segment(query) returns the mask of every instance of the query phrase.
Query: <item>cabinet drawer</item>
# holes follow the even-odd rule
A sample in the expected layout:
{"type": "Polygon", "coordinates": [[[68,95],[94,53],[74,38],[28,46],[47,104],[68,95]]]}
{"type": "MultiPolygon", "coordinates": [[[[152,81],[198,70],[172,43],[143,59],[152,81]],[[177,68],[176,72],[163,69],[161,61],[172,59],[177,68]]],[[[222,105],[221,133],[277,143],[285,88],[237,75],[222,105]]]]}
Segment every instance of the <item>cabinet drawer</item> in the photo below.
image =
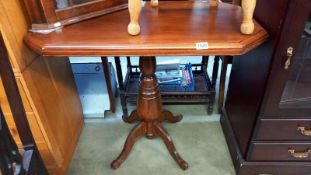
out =
{"type": "Polygon", "coordinates": [[[294,142],[285,142],[281,143],[271,142],[253,142],[251,145],[250,150],[250,154],[248,155],[248,159],[250,160],[263,161],[311,161],[311,142],[300,142],[302,143],[294,142]]]}
{"type": "Polygon", "coordinates": [[[264,119],[260,121],[259,127],[255,140],[262,141],[276,140],[285,141],[311,141],[311,119],[289,119],[285,120],[279,119],[264,119]]]}

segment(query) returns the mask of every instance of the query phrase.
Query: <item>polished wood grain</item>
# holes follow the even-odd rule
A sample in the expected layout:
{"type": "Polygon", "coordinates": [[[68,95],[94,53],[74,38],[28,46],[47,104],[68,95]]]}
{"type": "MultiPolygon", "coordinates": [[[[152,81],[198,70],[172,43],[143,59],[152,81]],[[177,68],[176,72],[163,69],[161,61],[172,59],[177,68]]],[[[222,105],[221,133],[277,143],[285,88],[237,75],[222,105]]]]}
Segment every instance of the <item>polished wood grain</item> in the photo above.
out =
{"type": "Polygon", "coordinates": [[[67,170],[75,149],[82,129],[83,123],[82,109],[77,91],[74,82],[68,58],[58,58],[58,60],[53,60],[55,59],[41,57],[31,64],[31,65],[23,74],[25,78],[27,87],[32,104],[34,112],[36,116],[50,153],[47,159],[51,160],[48,168],[51,173],[61,174],[65,174],[67,170]],[[43,83],[37,83],[39,82],[45,82],[43,83]]]}
{"type": "Polygon", "coordinates": [[[183,116],[179,115],[175,116],[170,112],[162,109],[162,101],[156,76],[155,77],[156,65],[156,61],[155,57],[140,57],[139,65],[141,72],[139,90],[138,98],[137,103],[137,109],[133,111],[129,117],[123,115],[123,120],[128,123],[139,122],[132,130],[129,134],[124,145],[124,147],[120,155],[111,164],[112,169],[117,169],[125,160],[129,154],[132,148],[135,143],[141,136],[145,136],[150,139],[155,139],[153,138],[159,137],[163,140],[168,149],[170,154],[180,167],[181,169],[186,170],[188,167],[187,161],[186,163],[177,152],[172,140],[169,136],[167,132],[160,122],[167,121],[171,123],[175,123],[181,120],[183,116]]]}
{"type": "Polygon", "coordinates": [[[28,33],[25,38],[26,43],[35,51],[40,54],[47,56],[86,55],[96,55],[100,56],[119,55],[133,55],[142,56],[165,55],[236,55],[243,54],[254,48],[264,42],[268,36],[266,31],[255,21],[255,32],[251,35],[242,35],[239,31],[242,15],[242,11],[240,7],[230,4],[222,3],[216,8],[210,8],[209,3],[201,2],[175,1],[177,2],[161,2],[161,6],[157,8],[152,8],[149,3],[146,3],[141,12],[144,17],[140,19],[141,27],[141,31],[140,35],[134,37],[129,35],[124,28],[129,22],[129,15],[127,11],[121,11],[96,18],[66,27],[58,31],[45,35],[32,33],[28,33]],[[209,48],[201,50],[196,49],[196,42],[209,42],[209,48]]]}

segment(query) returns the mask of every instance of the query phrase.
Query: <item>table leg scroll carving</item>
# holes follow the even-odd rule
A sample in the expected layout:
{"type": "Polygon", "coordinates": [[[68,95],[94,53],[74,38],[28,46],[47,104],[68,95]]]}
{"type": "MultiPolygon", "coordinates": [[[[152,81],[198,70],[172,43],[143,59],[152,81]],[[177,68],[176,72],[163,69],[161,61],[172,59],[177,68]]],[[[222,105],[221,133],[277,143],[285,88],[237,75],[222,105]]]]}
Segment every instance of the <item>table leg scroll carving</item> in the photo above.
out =
{"type": "Polygon", "coordinates": [[[142,6],[141,1],[142,0],[129,0],[128,5],[130,16],[130,22],[128,26],[128,33],[131,35],[138,35],[140,32],[139,18],[142,6]]]}
{"type": "Polygon", "coordinates": [[[111,167],[114,169],[118,168],[127,157],[131,150],[134,144],[140,136],[145,135],[147,138],[152,139],[158,136],[162,138],[168,149],[171,155],[181,168],[184,170],[188,168],[188,164],[182,159],[176,151],[175,147],[170,137],[161,124],[162,121],[167,121],[173,123],[180,121],[183,117],[180,115],[174,116],[171,112],[162,109],[162,101],[159,88],[155,74],[156,68],[156,62],[155,57],[140,57],[139,65],[141,72],[140,82],[137,103],[137,109],[133,111],[129,117],[124,117],[123,119],[125,122],[132,123],[136,121],[140,122],[129,134],[126,141],[123,149],[121,153],[116,160],[111,163],[111,167]]]}
{"type": "Polygon", "coordinates": [[[175,116],[172,114],[172,112],[165,110],[163,110],[162,114],[161,118],[162,116],[161,122],[164,121],[166,121],[170,123],[176,123],[182,120],[183,116],[180,114],[179,114],[175,116]]]}
{"type": "Polygon", "coordinates": [[[166,131],[162,125],[158,123],[155,123],[155,129],[158,135],[161,137],[174,160],[175,160],[182,170],[186,170],[188,167],[188,163],[182,159],[180,155],[178,154],[171,138],[166,131]]]}
{"type": "Polygon", "coordinates": [[[125,160],[129,154],[133,146],[138,139],[144,134],[146,129],[145,128],[145,124],[143,123],[138,123],[135,128],[133,128],[131,132],[129,134],[125,143],[122,151],[116,160],[114,160],[111,164],[111,168],[113,169],[117,169],[125,160]]]}
{"type": "Polygon", "coordinates": [[[130,116],[124,116],[123,114],[122,118],[124,122],[129,123],[133,123],[139,121],[139,117],[137,113],[137,110],[135,110],[131,112],[130,116]]]}
{"type": "Polygon", "coordinates": [[[241,32],[244,34],[252,34],[254,30],[254,27],[253,16],[256,4],[256,0],[242,0],[242,2],[243,18],[241,28],[241,32]]]}

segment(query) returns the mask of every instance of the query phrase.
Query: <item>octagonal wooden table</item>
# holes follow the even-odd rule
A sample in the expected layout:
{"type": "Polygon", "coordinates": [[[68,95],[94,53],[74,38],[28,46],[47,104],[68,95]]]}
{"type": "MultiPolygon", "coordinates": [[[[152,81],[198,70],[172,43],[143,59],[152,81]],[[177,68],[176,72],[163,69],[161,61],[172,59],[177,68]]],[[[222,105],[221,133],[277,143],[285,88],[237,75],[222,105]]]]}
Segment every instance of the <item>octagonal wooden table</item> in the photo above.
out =
{"type": "Polygon", "coordinates": [[[241,8],[233,5],[222,3],[216,8],[209,7],[208,3],[204,2],[177,2],[161,2],[161,6],[157,8],[152,8],[149,3],[146,3],[142,10],[140,19],[141,29],[140,35],[136,36],[130,36],[124,28],[129,22],[129,15],[127,10],[120,11],[71,25],[48,34],[28,33],[25,37],[25,41],[34,51],[44,56],[53,56],[55,60],[59,56],[103,56],[104,59],[107,56],[140,56],[140,68],[142,73],[140,79],[140,84],[138,98],[137,107],[128,118],[124,118],[124,121],[131,123],[138,122],[136,126],[130,133],[125,143],[123,151],[117,159],[111,163],[112,168],[118,168],[126,158],[137,139],[144,135],[151,139],[157,137],[162,138],[166,145],[171,155],[182,169],[187,169],[188,165],[178,154],[170,137],[161,124],[162,121],[177,122],[183,119],[181,115],[174,116],[171,112],[162,109],[162,102],[155,74],[156,66],[155,56],[166,55],[241,55],[256,47],[265,41],[268,36],[267,32],[255,21],[255,28],[253,34],[249,35],[242,35],[239,31],[242,18],[241,8]]]}

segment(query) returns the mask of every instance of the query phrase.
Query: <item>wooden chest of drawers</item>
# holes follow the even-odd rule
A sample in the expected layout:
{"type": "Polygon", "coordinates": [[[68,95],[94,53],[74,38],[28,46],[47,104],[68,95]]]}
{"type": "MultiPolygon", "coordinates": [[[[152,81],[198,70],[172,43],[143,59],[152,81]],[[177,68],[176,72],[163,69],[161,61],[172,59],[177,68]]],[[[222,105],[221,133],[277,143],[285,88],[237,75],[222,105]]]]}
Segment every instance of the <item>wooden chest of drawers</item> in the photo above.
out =
{"type": "Polygon", "coordinates": [[[311,25],[311,1],[305,0],[262,0],[257,2],[257,8],[255,12],[255,18],[269,31],[270,37],[269,41],[252,51],[243,56],[235,57],[233,61],[232,69],[225,107],[221,121],[233,161],[238,175],[276,174],[287,175],[302,175],[311,174],[311,71],[310,67],[311,63],[310,55],[311,47],[311,35],[306,32],[306,27],[311,25]]]}
{"type": "Polygon", "coordinates": [[[261,119],[258,124],[259,126],[256,136],[255,135],[254,140],[259,141],[310,141],[311,143],[311,132],[309,132],[311,127],[311,118],[309,118],[304,119],[261,119]]]}

